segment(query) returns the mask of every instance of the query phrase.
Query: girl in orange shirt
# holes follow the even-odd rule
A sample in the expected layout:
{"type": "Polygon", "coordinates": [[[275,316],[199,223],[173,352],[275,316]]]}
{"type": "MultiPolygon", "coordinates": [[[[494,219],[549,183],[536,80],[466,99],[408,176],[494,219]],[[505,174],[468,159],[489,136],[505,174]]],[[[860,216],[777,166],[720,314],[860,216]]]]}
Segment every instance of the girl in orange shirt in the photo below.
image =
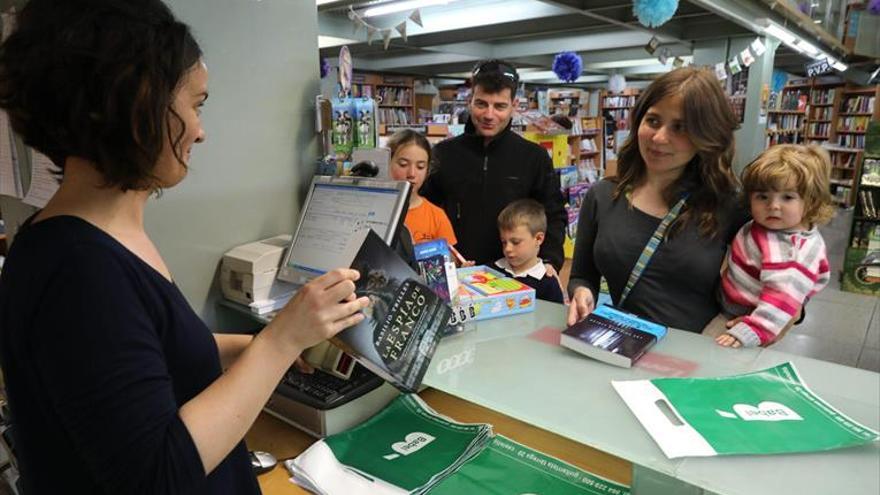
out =
{"type": "Polygon", "coordinates": [[[419,190],[428,175],[431,150],[430,144],[422,134],[406,128],[397,132],[389,138],[388,145],[391,151],[389,174],[393,180],[406,180],[412,184],[408,213],[405,219],[405,224],[411,233],[414,245],[444,237],[451,248],[457,241],[451,223],[443,210],[420,195],[419,190]]]}

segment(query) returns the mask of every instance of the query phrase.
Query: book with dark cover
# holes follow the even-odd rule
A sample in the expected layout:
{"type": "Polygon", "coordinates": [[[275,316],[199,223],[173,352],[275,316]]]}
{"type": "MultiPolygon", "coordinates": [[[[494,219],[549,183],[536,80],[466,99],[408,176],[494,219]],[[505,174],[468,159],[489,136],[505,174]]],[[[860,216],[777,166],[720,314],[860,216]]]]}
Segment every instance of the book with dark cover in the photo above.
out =
{"type": "Polygon", "coordinates": [[[438,341],[447,326],[451,313],[450,307],[427,286],[417,281],[418,275],[379,237],[370,229],[351,266],[361,273],[355,289],[357,297],[368,296],[372,302],[364,311],[366,318],[357,325],[344,330],[334,338],[334,343],[353,356],[363,365],[399,389],[409,392],[416,392],[432,358],[438,341]]]}
{"type": "Polygon", "coordinates": [[[560,345],[606,363],[629,368],[651,347],[666,334],[666,327],[604,304],[598,307],[586,318],[562,331],[560,345]]]}

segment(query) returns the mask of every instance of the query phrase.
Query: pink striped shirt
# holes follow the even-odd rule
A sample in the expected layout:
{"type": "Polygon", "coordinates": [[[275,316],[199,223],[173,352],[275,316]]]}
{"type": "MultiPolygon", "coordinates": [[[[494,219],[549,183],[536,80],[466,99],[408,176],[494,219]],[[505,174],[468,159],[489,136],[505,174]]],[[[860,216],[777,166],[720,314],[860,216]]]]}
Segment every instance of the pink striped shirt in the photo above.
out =
{"type": "Polygon", "coordinates": [[[797,316],[804,302],[827,285],[830,273],[824,240],[816,228],[806,231],[779,231],[769,230],[751,220],[741,228],[732,243],[728,253],[728,264],[721,281],[722,307],[726,314],[734,316],[746,315],[744,319],[726,332],[736,337],[745,346],[763,345],[772,342],[792,318],[797,316]]]}

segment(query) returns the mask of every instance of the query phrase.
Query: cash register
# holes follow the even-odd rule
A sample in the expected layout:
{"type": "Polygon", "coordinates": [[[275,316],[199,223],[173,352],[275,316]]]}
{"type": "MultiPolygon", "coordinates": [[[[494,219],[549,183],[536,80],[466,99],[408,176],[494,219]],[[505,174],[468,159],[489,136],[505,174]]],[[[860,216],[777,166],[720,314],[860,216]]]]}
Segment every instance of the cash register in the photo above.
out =
{"type": "MultiPolygon", "coordinates": [[[[227,285],[231,293],[224,305],[256,314],[265,323],[273,316],[272,312],[261,315],[257,308],[280,308],[301,286],[317,276],[335,268],[350,266],[363,236],[356,233],[364,229],[372,229],[390,245],[394,244],[408,208],[410,186],[408,182],[349,177],[316,176],[312,181],[302,209],[299,223],[285,250],[257,249],[233,249],[225,254],[221,267],[221,286],[226,294],[227,285]],[[256,273],[235,273],[252,270],[265,270],[266,257],[280,260],[271,288],[248,286],[265,278],[256,273]],[[271,304],[253,298],[255,294],[270,294],[271,304]],[[242,300],[242,293],[251,296],[242,300]]],[[[292,368],[287,372],[264,408],[267,412],[318,438],[345,430],[362,422],[382,408],[399,393],[396,389],[337,349],[327,347],[321,351],[310,350],[303,356],[317,368],[311,375],[292,368]]],[[[271,245],[278,246],[278,239],[273,239],[271,245]]]]}

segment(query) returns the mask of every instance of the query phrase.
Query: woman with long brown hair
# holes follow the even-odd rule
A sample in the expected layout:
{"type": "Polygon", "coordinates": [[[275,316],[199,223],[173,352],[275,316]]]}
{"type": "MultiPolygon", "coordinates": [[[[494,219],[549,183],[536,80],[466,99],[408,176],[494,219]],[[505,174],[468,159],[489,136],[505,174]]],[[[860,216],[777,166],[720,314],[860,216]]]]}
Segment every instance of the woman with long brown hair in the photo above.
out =
{"type": "Polygon", "coordinates": [[[572,302],[567,321],[572,324],[592,312],[598,295],[601,277],[606,278],[613,302],[630,311],[671,327],[698,332],[717,314],[716,288],[727,245],[747,217],[736,201],[737,181],[732,171],[734,136],[737,122],[719,83],[709,70],[682,67],[659,77],[646,90],[636,103],[631,119],[633,132],[620,150],[618,176],[604,179],[592,187],[581,208],[569,288],[572,302]]]}

